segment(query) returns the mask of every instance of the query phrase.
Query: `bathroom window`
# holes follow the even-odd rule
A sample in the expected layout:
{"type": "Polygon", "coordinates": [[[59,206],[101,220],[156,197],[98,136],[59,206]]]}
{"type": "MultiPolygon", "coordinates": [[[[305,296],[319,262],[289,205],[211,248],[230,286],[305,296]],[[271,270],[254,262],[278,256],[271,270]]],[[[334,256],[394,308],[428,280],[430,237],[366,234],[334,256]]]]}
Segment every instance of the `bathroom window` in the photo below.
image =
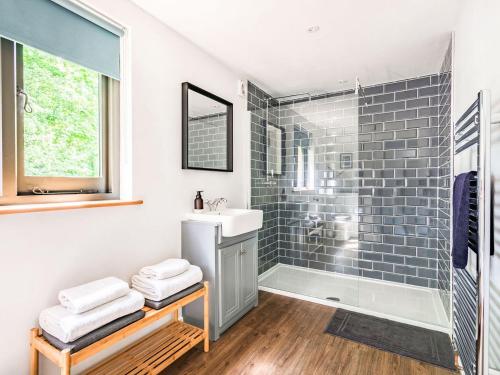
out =
{"type": "Polygon", "coordinates": [[[315,190],[315,149],[313,145],[311,145],[311,134],[306,130],[298,126],[294,126],[294,149],[295,171],[295,185],[293,189],[296,191],[311,190],[315,190]]]}
{"type": "Polygon", "coordinates": [[[11,203],[63,201],[116,198],[119,166],[118,133],[119,81],[76,63],[29,46],[2,39],[1,57],[2,69],[1,80],[2,84],[3,148],[3,192],[0,202],[11,203]]]}
{"type": "Polygon", "coordinates": [[[305,147],[299,146],[296,150],[296,181],[294,190],[298,191],[303,190],[315,190],[315,151],[314,146],[305,147]]]}

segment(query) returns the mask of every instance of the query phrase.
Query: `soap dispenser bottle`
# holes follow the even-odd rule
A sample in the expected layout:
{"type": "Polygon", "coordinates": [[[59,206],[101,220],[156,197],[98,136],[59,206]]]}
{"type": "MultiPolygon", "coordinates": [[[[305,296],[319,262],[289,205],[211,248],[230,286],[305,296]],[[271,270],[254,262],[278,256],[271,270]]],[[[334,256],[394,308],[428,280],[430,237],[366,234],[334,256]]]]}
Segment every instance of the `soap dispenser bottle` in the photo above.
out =
{"type": "Polygon", "coordinates": [[[201,195],[202,191],[197,191],[197,193],[194,202],[194,212],[199,212],[203,211],[203,199],[201,195]]]}

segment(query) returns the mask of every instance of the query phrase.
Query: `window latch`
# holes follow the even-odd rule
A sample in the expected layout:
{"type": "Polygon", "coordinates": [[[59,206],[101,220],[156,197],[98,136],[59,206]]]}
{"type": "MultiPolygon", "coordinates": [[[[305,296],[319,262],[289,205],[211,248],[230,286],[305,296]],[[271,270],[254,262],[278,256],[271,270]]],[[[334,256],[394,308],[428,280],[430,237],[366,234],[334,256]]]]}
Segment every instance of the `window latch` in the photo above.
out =
{"type": "Polygon", "coordinates": [[[82,190],[84,189],[76,190],[72,190],[52,191],[39,187],[33,187],[32,190],[32,194],[37,195],[48,195],[69,194],[93,194],[97,193],[97,191],[91,190],[82,190]]]}
{"type": "Polygon", "coordinates": [[[32,113],[33,111],[33,110],[30,103],[29,102],[29,97],[27,93],[21,88],[18,85],[17,90],[17,94],[20,98],[21,95],[24,99],[23,104],[23,108],[26,113],[32,113]]]}

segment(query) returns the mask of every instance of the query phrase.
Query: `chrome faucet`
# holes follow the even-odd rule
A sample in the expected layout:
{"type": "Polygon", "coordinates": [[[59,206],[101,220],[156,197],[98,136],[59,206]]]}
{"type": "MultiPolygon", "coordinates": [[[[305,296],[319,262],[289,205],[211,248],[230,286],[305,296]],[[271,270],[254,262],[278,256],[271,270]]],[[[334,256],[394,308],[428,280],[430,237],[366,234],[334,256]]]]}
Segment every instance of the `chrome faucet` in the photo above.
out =
{"type": "Polygon", "coordinates": [[[222,198],[217,198],[215,199],[206,201],[206,203],[209,207],[209,210],[212,211],[218,211],[219,207],[219,205],[223,204],[227,204],[228,200],[225,198],[224,198],[220,197],[222,198]]]}

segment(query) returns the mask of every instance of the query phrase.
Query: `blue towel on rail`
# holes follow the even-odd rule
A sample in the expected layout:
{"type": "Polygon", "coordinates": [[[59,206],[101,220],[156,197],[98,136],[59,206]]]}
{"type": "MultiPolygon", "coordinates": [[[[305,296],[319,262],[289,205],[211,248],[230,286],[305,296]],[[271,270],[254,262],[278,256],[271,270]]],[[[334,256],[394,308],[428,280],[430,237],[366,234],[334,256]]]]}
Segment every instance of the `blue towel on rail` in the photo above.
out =
{"type": "Polygon", "coordinates": [[[456,177],[453,188],[453,241],[452,258],[454,267],[463,269],[466,267],[468,258],[469,222],[470,198],[470,193],[471,181],[475,180],[476,172],[472,170],[471,172],[463,173],[456,177]]]}

